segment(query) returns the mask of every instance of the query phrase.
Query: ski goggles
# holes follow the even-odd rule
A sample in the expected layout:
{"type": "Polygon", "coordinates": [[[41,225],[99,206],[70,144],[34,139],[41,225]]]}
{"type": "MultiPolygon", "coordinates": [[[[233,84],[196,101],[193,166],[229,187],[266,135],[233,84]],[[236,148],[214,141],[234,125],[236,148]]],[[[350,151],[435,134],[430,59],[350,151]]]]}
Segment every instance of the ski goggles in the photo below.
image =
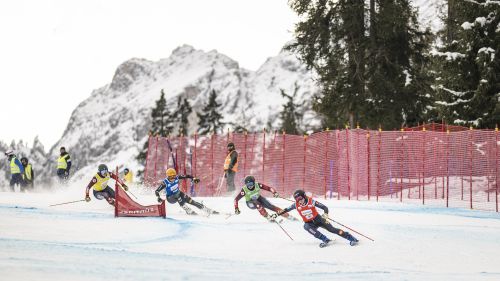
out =
{"type": "Polygon", "coordinates": [[[254,182],[245,182],[246,187],[250,188],[254,186],[254,182]]]}

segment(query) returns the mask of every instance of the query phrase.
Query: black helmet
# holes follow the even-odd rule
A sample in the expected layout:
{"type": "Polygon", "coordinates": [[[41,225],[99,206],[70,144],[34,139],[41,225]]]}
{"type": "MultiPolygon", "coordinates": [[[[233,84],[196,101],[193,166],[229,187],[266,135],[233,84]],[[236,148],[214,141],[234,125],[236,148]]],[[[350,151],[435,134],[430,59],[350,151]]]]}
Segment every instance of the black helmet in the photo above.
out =
{"type": "Polygon", "coordinates": [[[98,167],[98,173],[102,175],[108,172],[108,167],[104,164],[100,164],[98,167]]]}
{"type": "Polygon", "coordinates": [[[24,162],[28,162],[28,159],[26,157],[22,157],[21,160],[21,162],[26,161],[24,162]]]}
{"type": "Polygon", "coordinates": [[[296,190],[293,194],[293,198],[294,196],[295,201],[299,201],[299,200],[303,199],[307,200],[307,197],[304,191],[299,189],[300,190],[296,190]]]}
{"type": "Polygon", "coordinates": [[[253,188],[255,184],[255,178],[252,176],[250,175],[245,177],[244,182],[248,189],[249,188],[253,188]]]}
{"type": "Polygon", "coordinates": [[[234,149],[235,147],[234,143],[232,142],[231,142],[227,144],[227,148],[234,149]]]}
{"type": "Polygon", "coordinates": [[[124,173],[128,173],[129,171],[128,167],[127,169],[126,167],[124,170],[124,173]]]}

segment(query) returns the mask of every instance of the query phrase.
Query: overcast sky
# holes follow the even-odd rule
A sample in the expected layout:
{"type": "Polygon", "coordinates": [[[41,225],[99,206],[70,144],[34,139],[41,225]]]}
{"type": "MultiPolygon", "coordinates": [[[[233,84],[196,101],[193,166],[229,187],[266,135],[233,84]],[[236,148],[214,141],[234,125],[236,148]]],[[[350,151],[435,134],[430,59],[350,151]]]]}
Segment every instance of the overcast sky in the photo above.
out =
{"type": "Polygon", "coordinates": [[[287,0],[88,0],[13,0],[0,2],[0,103],[0,140],[10,144],[12,139],[28,141],[30,147],[36,134],[48,150],[62,135],[72,112],[79,103],[90,96],[91,91],[111,82],[115,70],[119,64],[133,57],[156,61],[162,58],[167,58],[176,47],[185,44],[207,51],[214,49],[238,61],[242,67],[255,71],[268,57],[277,55],[284,44],[293,38],[293,30],[297,17],[287,5],[287,0]]]}

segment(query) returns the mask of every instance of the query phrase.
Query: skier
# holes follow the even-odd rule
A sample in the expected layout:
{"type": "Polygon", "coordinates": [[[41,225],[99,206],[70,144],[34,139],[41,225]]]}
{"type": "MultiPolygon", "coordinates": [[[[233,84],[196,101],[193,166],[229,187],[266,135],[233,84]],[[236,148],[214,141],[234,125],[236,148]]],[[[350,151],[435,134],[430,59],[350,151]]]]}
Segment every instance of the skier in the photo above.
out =
{"type": "MultiPolygon", "coordinates": [[[[261,215],[271,222],[274,222],[276,218],[269,215],[265,208],[272,210],[276,212],[283,211],[282,209],[272,204],[264,197],[260,195],[260,189],[266,190],[272,193],[275,198],[279,197],[278,192],[273,188],[264,184],[256,182],[253,176],[250,175],[245,177],[244,181],[245,185],[244,185],[239,193],[234,200],[235,215],[237,215],[241,213],[238,206],[238,201],[245,196],[246,204],[250,209],[257,209],[261,215]]],[[[283,216],[291,220],[298,220],[286,213],[285,212],[283,216]]]]}
{"type": "Polygon", "coordinates": [[[113,173],[108,171],[108,167],[104,164],[100,164],[98,167],[98,171],[96,175],[92,179],[86,188],[86,194],[85,199],[88,203],[91,200],[89,194],[89,190],[93,187],[93,193],[95,198],[99,200],[106,199],[109,204],[114,206],[115,202],[115,193],[113,189],[107,185],[110,178],[112,178],[118,182],[126,192],[128,189],[127,185],[122,182],[117,175],[113,173]]]}
{"type": "Polygon", "coordinates": [[[21,162],[24,168],[24,187],[28,187],[31,189],[35,188],[34,187],[34,179],[35,175],[31,165],[26,157],[22,157],[21,160],[21,162]]]}
{"type": "Polygon", "coordinates": [[[356,245],[359,241],[349,233],[334,227],[327,221],[328,217],[328,209],[325,205],[306,196],[305,192],[302,190],[296,190],[293,195],[295,200],[295,203],[289,207],[272,215],[275,219],[278,216],[283,215],[296,208],[304,222],[304,229],[322,241],[319,246],[324,247],[328,245],[331,240],[320,232],[317,230],[320,226],[332,233],[334,233],[348,240],[349,240],[351,246],[356,245]],[[316,209],[316,206],[324,211],[323,215],[319,215],[316,209]]]}
{"type": "Polygon", "coordinates": [[[163,203],[163,199],[160,196],[160,192],[165,188],[166,195],[166,199],[169,203],[174,204],[178,202],[181,207],[185,210],[188,215],[196,215],[197,213],[190,209],[186,204],[186,203],[190,204],[207,213],[207,215],[214,214],[218,214],[218,212],[210,209],[205,206],[201,203],[195,201],[189,196],[183,192],[179,188],[179,180],[184,179],[192,179],[194,183],[199,183],[199,179],[190,175],[177,175],[176,169],[171,168],[167,168],[166,173],[167,177],[163,180],[159,187],[156,189],[155,194],[159,203],[163,203]]]}
{"type": "Polygon", "coordinates": [[[24,168],[22,164],[16,157],[13,150],[9,149],[5,153],[10,164],[11,177],[10,184],[10,189],[15,192],[15,184],[19,184],[21,191],[24,184],[23,176],[24,174],[24,168]]]}

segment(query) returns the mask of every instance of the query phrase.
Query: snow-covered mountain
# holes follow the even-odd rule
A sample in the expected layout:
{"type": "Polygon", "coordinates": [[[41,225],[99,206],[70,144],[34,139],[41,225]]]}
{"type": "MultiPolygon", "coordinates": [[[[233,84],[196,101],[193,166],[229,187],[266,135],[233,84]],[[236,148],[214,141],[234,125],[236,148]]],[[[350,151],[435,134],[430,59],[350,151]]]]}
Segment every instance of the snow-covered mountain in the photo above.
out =
{"type": "MultiPolygon", "coordinates": [[[[285,101],[280,94],[280,88],[291,94],[298,86],[298,102],[304,111],[303,129],[311,129],[320,126],[320,120],[311,109],[311,98],[318,90],[311,73],[294,55],[284,52],[275,57],[270,58],[255,72],[240,68],[237,62],[215,50],[207,52],[185,45],[174,50],[169,58],[154,62],[142,59],[132,59],[121,64],[117,69],[111,83],[96,90],[74,110],[62,138],[49,150],[50,159],[45,166],[45,175],[54,174],[55,159],[58,155],[59,147],[65,146],[72,157],[74,167],[87,175],[99,163],[109,163],[112,167],[125,165],[134,170],[140,166],[134,159],[145,140],[151,123],[151,112],[163,89],[169,107],[175,111],[178,96],[183,96],[189,100],[193,108],[190,121],[188,134],[192,134],[197,128],[197,115],[208,99],[209,91],[216,90],[218,102],[222,104],[222,114],[226,123],[243,126],[250,130],[261,130],[269,124],[274,128],[278,128],[280,124],[278,116],[285,101]]],[[[234,126],[228,125],[229,130],[234,126]]]]}

